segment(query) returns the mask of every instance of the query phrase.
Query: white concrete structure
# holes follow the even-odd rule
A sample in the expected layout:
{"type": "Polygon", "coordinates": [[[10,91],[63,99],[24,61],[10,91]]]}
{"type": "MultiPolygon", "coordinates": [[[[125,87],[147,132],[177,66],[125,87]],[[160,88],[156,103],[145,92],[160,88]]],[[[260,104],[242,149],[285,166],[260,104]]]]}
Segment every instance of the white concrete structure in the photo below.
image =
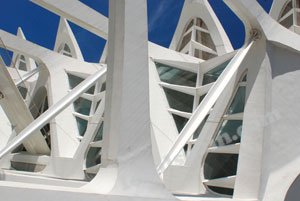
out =
{"type": "Polygon", "coordinates": [[[1,198],[6,201],[28,200],[32,201],[65,200],[79,201],[88,200],[150,200],[277,201],[290,201],[299,200],[300,144],[299,134],[300,126],[298,115],[300,111],[300,71],[299,0],[275,0],[269,15],[255,0],[223,0],[242,21],[245,27],[245,44],[239,50],[234,50],[221,24],[207,0],[186,0],[169,49],[148,41],[147,0],[109,0],[109,19],[79,1],[73,0],[31,0],[35,3],[60,16],[60,20],[54,50],[50,50],[26,40],[25,35],[20,27],[17,36],[0,30],[1,48],[14,54],[8,67],[0,58],[0,188],[1,198]],[[72,22],[108,41],[105,50],[99,63],[89,63],[85,61],[68,21],[72,22]]]}

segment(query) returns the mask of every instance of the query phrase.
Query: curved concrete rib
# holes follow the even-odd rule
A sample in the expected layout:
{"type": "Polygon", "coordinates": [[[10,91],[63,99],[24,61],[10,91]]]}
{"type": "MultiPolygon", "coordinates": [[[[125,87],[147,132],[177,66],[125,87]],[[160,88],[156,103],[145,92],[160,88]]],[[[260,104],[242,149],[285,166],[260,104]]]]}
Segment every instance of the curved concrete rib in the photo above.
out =
{"type": "Polygon", "coordinates": [[[208,93],[205,97],[183,129],[181,133],[171,149],[167,155],[161,163],[157,168],[159,174],[162,174],[170,165],[188,141],[192,136],[198,127],[198,126],[204,119],[219,97],[224,89],[227,85],[237,70],[254,43],[253,39],[249,44],[249,45],[240,50],[228,65],[224,72],[221,75],[208,93]]]}
{"type": "Polygon", "coordinates": [[[106,17],[99,13],[77,0],[62,0],[64,1],[58,0],[30,0],[34,3],[56,14],[65,18],[74,23],[95,34],[107,40],[108,34],[108,20],[106,17]]]}
{"type": "Polygon", "coordinates": [[[265,36],[268,41],[273,42],[281,46],[289,49],[293,49],[295,51],[300,51],[299,42],[299,35],[289,30],[282,26],[269,15],[263,9],[256,0],[223,0],[235,13],[243,22],[245,26],[246,32],[246,41],[250,36],[251,30],[255,29],[261,32],[265,36]]]}
{"type": "MultiPolygon", "coordinates": [[[[0,91],[5,97],[1,99],[0,103],[16,132],[18,136],[25,127],[34,121],[34,119],[27,106],[21,96],[12,79],[11,78],[6,66],[0,57],[0,91]]],[[[38,129],[31,134],[33,135],[29,138],[25,140],[23,144],[28,152],[32,154],[43,154],[50,155],[50,150],[44,138],[38,129]]]]}
{"type": "Polygon", "coordinates": [[[80,84],[71,91],[71,92],[58,102],[52,106],[50,108],[34,121],[28,125],[25,129],[20,132],[18,136],[11,140],[3,150],[1,150],[0,155],[0,159],[8,153],[15,149],[18,146],[28,139],[28,137],[32,136],[35,132],[39,130],[48,123],[50,122],[50,120],[60,113],[63,110],[72,103],[82,94],[95,84],[96,81],[100,78],[106,73],[106,69],[102,69],[93,75],[90,76],[80,84]]]}

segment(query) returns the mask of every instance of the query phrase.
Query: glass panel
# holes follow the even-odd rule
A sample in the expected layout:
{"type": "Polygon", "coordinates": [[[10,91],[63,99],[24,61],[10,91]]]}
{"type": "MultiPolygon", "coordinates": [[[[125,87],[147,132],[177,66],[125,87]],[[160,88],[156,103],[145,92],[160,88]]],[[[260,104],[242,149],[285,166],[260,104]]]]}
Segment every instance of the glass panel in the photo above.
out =
{"type": "Polygon", "coordinates": [[[182,111],[191,113],[193,108],[193,105],[194,97],[190,95],[173,90],[167,88],[163,88],[165,92],[169,105],[171,108],[182,111]]]}
{"type": "Polygon", "coordinates": [[[85,133],[87,128],[88,121],[85,120],[78,117],[75,117],[77,122],[77,125],[79,133],[80,136],[84,136],[85,133]]]}
{"type": "Polygon", "coordinates": [[[197,75],[198,74],[183,70],[173,67],[158,63],[156,63],[157,70],[161,81],[172,84],[179,85],[194,87],[196,86],[197,75]]]}
{"type": "Polygon", "coordinates": [[[102,100],[98,101],[96,104],[95,111],[96,112],[101,101],[102,100]]]}
{"type": "Polygon", "coordinates": [[[181,117],[177,115],[173,114],[172,116],[173,116],[178,132],[180,133],[184,127],[188,120],[189,119],[187,119],[183,117],[181,117]]]}
{"type": "Polygon", "coordinates": [[[247,74],[243,77],[242,82],[246,82],[247,80],[247,74]]]}
{"type": "Polygon", "coordinates": [[[25,99],[27,95],[27,90],[28,92],[27,88],[20,86],[19,85],[18,89],[23,99],[25,99]]]}
{"type": "Polygon", "coordinates": [[[293,24],[293,13],[291,13],[287,18],[280,22],[280,24],[289,29],[293,24]]]}
{"type": "Polygon", "coordinates": [[[298,12],[296,13],[297,17],[297,25],[300,26],[300,13],[298,12]]]}
{"type": "Polygon", "coordinates": [[[206,25],[202,19],[198,18],[196,20],[196,24],[197,26],[202,28],[208,30],[207,26],[206,25]]]}
{"type": "MultiPolygon", "coordinates": [[[[73,89],[74,88],[84,80],[84,79],[74,75],[67,73],[69,82],[70,89],[73,89]]],[[[94,94],[95,88],[95,86],[92,86],[86,93],[90,94],[94,94]]]]}
{"type": "Polygon", "coordinates": [[[239,87],[237,92],[227,112],[227,114],[231,114],[242,113],[244,112],[245,102],[246,91],[246,87],[244,86],[240,86],[242,87],[239,87]]]}
{"type": "Polygon", "coordinates": [[[66,74],[68,75],[69,83],[70,88],[72,89],[74,88],[84,80],[84,79],[77,76],[70,74],[66,74]]]}
{"type": "Polygon", "coordinates": [[[75,101],[74,102],[74,110],[79,113],[85,115],[89,115],[90,113],[91,106],[92,102],[91,101],[80,97],[81,98],[79,98],[75,101]]]}
{"type": "Polygon", "coordinates": [[[202,58],[201,53],[201,51],[197,49],[195,49],[194,54],[194,56],[198,58],[202,58]]]}
{"type": "Polygon", "coordinates": [[[101,124],[98,130],[94,139],[94,143],[96,141],[101,141],[103,137],[103,129],[104,123],[101,123],[101,124]]]}
{"type": "Polygon", "coordinates": [[[223,121],[219,129],[217,136],[213,145],[214,146],[222,146],[239,143],[241,138],[242,128],[243,120],[223,120],[223,121]]]}
{"type": "Polygon", "coordinates": [[[199,99],[199,104],[198,105],[202,102],[206,95],[205,93],[204,95],[202,95],[199,99]]]}
{"type": "Polygon", "coordinates": [[[180,48],[179,49],[180,52],[183,48],[184,50],[184,48],[188,43],[189,42],[191,41],[192,32],[189,33],[183,37],[180,48]]]}
{"type": "Polygon", "coordinates": [[[234,189],[227,188],[217,187],[212,186],[208,186],[208,188],[214,192],[221,194],[228,195],[233,195],[234,191],[234,189]]]}
{"type": "Polygon", "coordinates": [[[19,65],[19,69],[25,71],[27,71],[26,64],[26,63],[20,60],[19,65]]]}
{"type": "Polygon", "coordinates": [[[25,58],[24,54],[23,56],[22,54],[20,57],[20,60],[25,61],[26,61],[25,58]]]}
{"type": "Polygon", "coordinates": [[[194,22],[193,18],[189,23],[184,32],[185,33],[193,26],[194,22]]]}
{"type": "Polygon", "coordinates": [[[101,92],[102,92],[106,90],[106,82],[104,82],[101,87],[100,93],[101,92]]]}
{"type": "Polygon", "coordinates": [[[224,70],[230,61],[231,59],[227,61],[213,69],[204,74],[203,83],[202,85],[205,85],[216,81],[221,74],[224,70]]]}
{"type": "Polygon", "coordinates": [[[91,147],[88,152],[86,159],[86,168],[92,167],[96,165],[101,163],[101,148],[93,147],[91,147]]]}
{"type": "Polygon", "coordinates": [[[285,15],[291,10],[293,6],[292,5],[292,1],[290,1],[286,6],[283,11],[280,17],[281,18],[285,15]]]}
{"type": "Polygon", "coordinates": [[[205,179],[209,179],[209,180],[213,179],[222,178],[230,176],[236,175],[238,160],[238,154],[232,154],[212,153],[208,153],[208,154],[205,160],[204,169],[204,175],[205,179]]]}
{"type": "Polygon", "coordinates": [[[67,53],[71,53],[70,47],[66,44],[64,46],[64,51],[69,52],[67,53]]]}
{"type": "Polygon", "coordinates": [[[213,50],[216,51],[216,48],[212,39],[209,33],[199,31],[198,29],[196,32],[196,41],[213,50]]]}
{"type": "Polygon", "coordinates": [[[203,60],[208,60],[213,58],[217,56],[217,55],[209,53],[208,52],[202,51],[203,56],[202,57],[203,60]]]}

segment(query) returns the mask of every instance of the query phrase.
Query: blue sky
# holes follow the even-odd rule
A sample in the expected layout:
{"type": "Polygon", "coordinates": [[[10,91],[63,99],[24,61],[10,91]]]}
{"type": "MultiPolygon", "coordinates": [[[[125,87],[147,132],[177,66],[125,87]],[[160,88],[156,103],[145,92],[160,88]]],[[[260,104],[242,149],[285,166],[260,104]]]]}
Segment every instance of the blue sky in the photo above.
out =
{"type": "MultiPolygon", "coordinates": [[[[28,0],[10,0],[2,3],[2,8],[0,14],[1,19],[0,24],[0,29],[16,34],[18,26],[22,28],[25,35],[28,40],[50,49],[53,49],[59,20],[58,16],[32,3],[28,0]]],[[[177,25],[184,0],[148,0],[148,12],[149,34],[149,40],[163,46],[168,47],[172,38],[174,32],[177,25]]],[[[242,46],[244,37],[244,30],[243,25],[230,9],[226,6],[222,0],[209,0],[214,10],[219,18],[235,49],[242,46]]],[[[74,24],[70,23],[72,29],[84,56],[85,60],[91,62],[98,62],[105,42],[104,40],[90,33],[74,24]]],[[[82,2],[93,8],[108,17],[108,0],[79,0],[82,2]]],[[[273,0],[258,0],[258,1],[266,11],[269,11],[273,0]]]]}

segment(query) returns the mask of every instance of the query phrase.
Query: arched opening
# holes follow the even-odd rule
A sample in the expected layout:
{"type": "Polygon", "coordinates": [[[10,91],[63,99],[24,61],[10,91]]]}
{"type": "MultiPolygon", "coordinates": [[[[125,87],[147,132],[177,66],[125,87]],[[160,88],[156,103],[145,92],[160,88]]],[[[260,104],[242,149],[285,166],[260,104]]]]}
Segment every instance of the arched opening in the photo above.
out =
{"type": "Polygon", "coordinates": [[[72,57],[72,53],[70,47],[65,43],[60,46],[62,47],[60,47],[58,52],[63,55],[70,57],[72,57]]]}
{"type": "Polygon", "coordinates": [[[207,60],[216,56],[217,56],[216,47],[214,43],[210,33],[207,26],[204,21],[200,18],[195,17],[189,21],[188,22],[184,30],[179,44],[177,50],[183,53],[185,53],[196,57],[205,60],[207,60]]]}

